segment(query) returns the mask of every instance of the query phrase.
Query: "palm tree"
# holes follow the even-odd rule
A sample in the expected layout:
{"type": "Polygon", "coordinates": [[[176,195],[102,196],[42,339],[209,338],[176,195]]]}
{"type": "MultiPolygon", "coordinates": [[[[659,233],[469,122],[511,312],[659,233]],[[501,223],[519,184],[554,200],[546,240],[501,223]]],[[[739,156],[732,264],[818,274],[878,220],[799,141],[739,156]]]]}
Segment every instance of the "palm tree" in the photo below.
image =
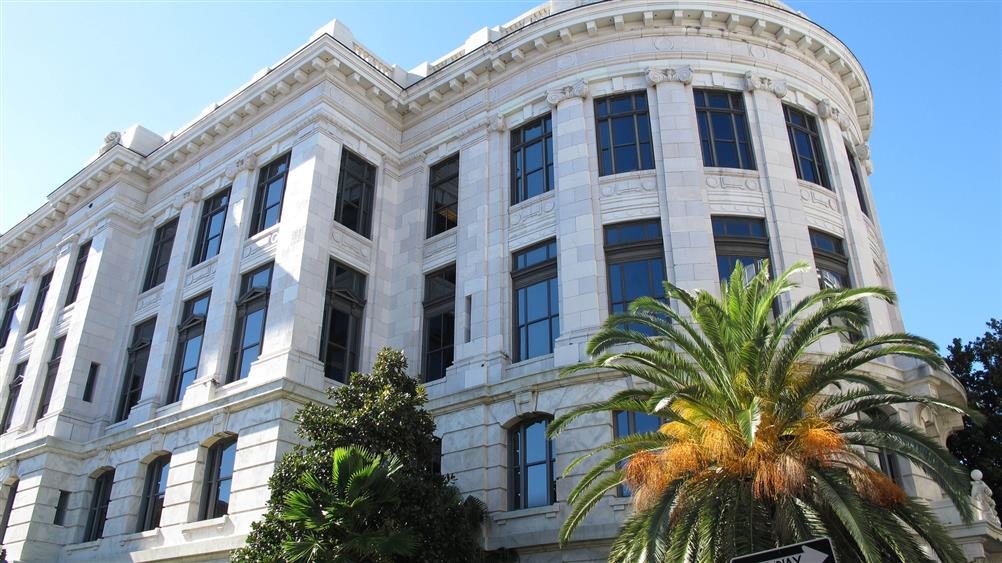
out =
{"type": "Polygon", "coordinates": [[[361,447],[336,448],[332,455],[332,486],[326,487],[314,474],[308,473],[301,475],[298,489],[287,493],[282,518],[294,525],[300,525],[304,528],[303,540],[285,540],[282,545],[285,557],[291,562],[303,561],[316,562],[375,562],[392,561],[394,556],[411,555],[416,541],[410,530],[396,528],[392,523],[393,508],[398,504],[397,487],[395,476],[402,468],[401,462],[393,456],[385,457],[371,453],[361,447]]]}
{"type": "Polygon", "coordinates": [[[885,288],[825,289],[801,299],[780,315],[773,304],[796,286],[790,278],[808,267],[802,262],[770,281],[767,263],[748,281],[740,264],[722,286],[720,299],[705,291],[689,292],[665,282],[666,296],[688,309],[691,319],[671,308],[667,300],[640,297],[625,313],[612,316],[586,346],[592,361],[566,369],[565,374],[587,369],[614,369],[647,383],[640,388],[621,391],[604,401],[580,406],[553,421],[549,434],[556,435],[578,416],[609,411],[626,411],[657,416],[663,423],[657,431],[618,438],[575,460],[564,473],[601,451],[606,456],[584,474],[568,497],[572,509],[559,535],[566,544],[583,518],[610,489],[624,483],[633,491],[634,509],[612,546],[610,561],[719,562],[740,555],[824,536],[830,537],[841,560],[873,563],[931,561],[921,544],[925,542],[944,563],[966,560],[927,505],[908,497],[866,454],[881,448],[910,460],[939,485],[967,522],[971,517],[967,475],[947,450],[918,430],[878,411],[904,403],[919,403],[969,414],[965,409],[926,397],[903,394],[860,369],[875,360],[895,355],[912,357],[938,368],[943,364],[932,342],[906,333],[861,337],[867,318],[864,298],[893,302],[894,294],[885,288]],[[810,348],[829,335],[843,336],[841,350],[826,356],[810,355],[810,348]]]}

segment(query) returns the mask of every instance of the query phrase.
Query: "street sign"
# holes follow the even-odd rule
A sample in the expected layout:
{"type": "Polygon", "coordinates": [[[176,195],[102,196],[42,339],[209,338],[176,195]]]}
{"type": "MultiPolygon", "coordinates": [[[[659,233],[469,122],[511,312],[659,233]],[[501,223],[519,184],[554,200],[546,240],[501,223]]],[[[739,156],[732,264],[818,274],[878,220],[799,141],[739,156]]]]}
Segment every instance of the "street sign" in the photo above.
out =
{"type": "Polygon", "coordinates": [[[834,551],[829,538],[819,538],[809,541],[742,556],[731,559],[731,563],[836,563],[834,551]]]}

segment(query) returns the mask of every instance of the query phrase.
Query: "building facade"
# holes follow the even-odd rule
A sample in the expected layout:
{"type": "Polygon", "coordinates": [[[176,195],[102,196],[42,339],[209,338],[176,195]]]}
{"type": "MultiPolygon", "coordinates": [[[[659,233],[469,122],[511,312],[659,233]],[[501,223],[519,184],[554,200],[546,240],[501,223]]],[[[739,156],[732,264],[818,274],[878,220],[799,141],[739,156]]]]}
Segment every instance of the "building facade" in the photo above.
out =
{"type": "MultiPolygon", "coordinates": [[[[442,445],[442,469],[489,506],[485,546],[516,548],[523,561],[600,561],[630,505],[626,490],[603,499],[566,550],[557,551],[556,539],[575,477],[559,478],[570,459],[614,436],[643,429],[650,421],[625,416],[584,418],[549,443],[542,434],[548,420],[569,408],[636,384],[612,372],[557,378],[560,369],[584,359],[584,344],[609,314],[668,279],[682,287],[714,289],[735,264],[770,259],[776,271],[807,260],[817,271],[800,279],[803,293],[828,285],[893,285],[867,177],[874,104],[866,74],[848,48],[824,29],[775,0],[553,1],[501,26],[481,29],[447,56],[407,72],[367,51],[340,21],[324,25],[306,44],[177,131],[163,137],[138,126],[108,135],[98,154],[39,209],[0,237],[0,403],[4,420],[0,445],[0,531],[9,561],[223,561],[265,509],[268,476],[296,439],[293,413],[356,369],[367,370],[382,345],[405,350],[414,376],[425,380],[442,445]]],[[[932,503],[973,561],[998,561],[1002,531],[982,482],[971,482],[979,520],[964,526],[930,479],[902,460],[874,452],[880,464],[912,494],[932,503]]],[[[891,386],[962,402],[964,391],[952,376],[903,361],[872,365],[891,386]]],[[[959,419],[908,406],[895,414],[943,441],[959,419]]],[[[872,331],[903,329],[896,306],[872,302],[872,331]]],[[[815,352],[822,355],[841,345],[834,337],[815,352]]]]}

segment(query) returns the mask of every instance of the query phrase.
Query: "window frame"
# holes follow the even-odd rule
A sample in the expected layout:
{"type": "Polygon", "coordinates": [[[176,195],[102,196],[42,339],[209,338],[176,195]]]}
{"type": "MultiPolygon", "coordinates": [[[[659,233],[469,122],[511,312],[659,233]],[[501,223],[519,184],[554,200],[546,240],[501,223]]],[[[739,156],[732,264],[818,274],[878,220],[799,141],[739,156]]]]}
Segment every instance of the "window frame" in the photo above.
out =
{"type": "Polygon", "coordinates": [[[232,346],[226,379],[226,384],[243,379],[249,375],[238,372],[243,363],[246,351],[256,346],[258,350],[257,357],[260,357],[264,342],[264,336],[266,332],[271,286],[273,282],[274,270],[274,262],[269,262],[246,272],[241,275],[240,289],[241,293],[236,300],[232,346]],[[242,345],[244,340],[248,326],[246,322],[248,317],[259,311],[264,311],[256,343],[251,346],[242,345]],[[264,271],[268,271],[268,287],[258,287],[253,285],[253,278],[264,271]]]}
{"type": "Polygon", "coordinates": [[[52,279],[54,271],[51,270],[40,278],[39,285],[36,291],[35,299],[25,333],[29,333],[37,329],[40,323],[41,317],[44,311],[44,304],[51,286],[52,279]]]}
{"type": "MultiPolygon", "coordinates": [[[[171,404],[182,400],[184,392],[187,386],[183,386],[183,374],[190,370],[185,370],[183,364],[188,343],[195,338],[203,338],[206,324],[208,308],[211,302],[211,291],[206,291],[184,302],[182,312],[182,318],[177,327],[177,333],[174,356],[172,362],[168,392],[166,404],[171,404]],[[196,314],[194,310],[196,305],[204,299],[206,314],[196,314]]],[[[203,342],[199,340],[195,363],[192,368],[197,376],[203,342]]]]}
{"type": "Polygon", "coordinates": [[[555,237],[541,242],[524,247],[512,253],[512,267],[511,271],[512,289],[512,364],[554,353],[555,341],[560,336],[560,310],[558,258],[559,252],[555,237]],[[519,292],[530,287],[547,281],[548,309],[553,300],[551,292],[555,286],[557,293],[556,300],[556,311],[548,310],[548,330],[550,334],[549,353],[526,357],[520,346],[523,326],[527,331],[529,325],[542,320],[542,318],[522,324],[519,317],[519,292]],[[547,255],[551,244],[553,250],[552,255],[536,263],[521,267],[517,266],[518,258],[540,248],[547,247],[547,255]],[[553,335],[553,324],[555,318],[558,330],[553,335]]]}
{"type": "MultiPolygon", "coordinates": [[[[623,311],[615,311],[617,303],[613,298],[613,266],[643,261],[660,260],[662,271],[666,277],[658,287],[661,288],[660,294],[648,296],[664,301],[663,282],[667,280],[667,265],[661,219],[651,219],[614,223],[603,226],[603,245],[606,264],[606,272],[608,296],[608,310],[610,314],[628,311],[629,301],[623,303],[623,311]],[[657,237],[649,237],[639,241],[609,243],[609,235],[611,230],[631,226],[640,226],[646,230],[649,227],[656,227],[657,237]]],[[[626,288],[625,280],[619,275],[622,289],[626,288]]],[[[625,295],[625,291],[620,292],[625,295]]]]}
{"type": "Polygon", "coordinates": [[[91,239],[80,245],[78,249],[76,258],[74,262],[74,266],[68,287],[67,295],[64,304],[66,306],[75,303],[83,277],[92,243],[91,239]]]}
{"type": "Polygon", "coordinates": [[[330,257],[329,262],[320,349],[318,359],[324,366],[324,377],[329,380],[346,383],[350,377],[351,373],[358,370],[364,328],[365,308],[366,303],[365,294],[368,283],[368,275],[330,257]],[[334,315],[339,312],[348,316],[349,322],[346,332],[348,342],[342,344],[332,341],[334,315]],[[333,371],[337,368],[330,361],[332,347],[345,349],[345,371],[340,377],[333,371]],[[338,287],[337,282],[338,267],[354,275],[351,288],[338,287]]]}
{"type": "Polygon", "coordinates": [[[426,238],[430,238],[449,231],[458,227],[459,201],[460,153],[456,152],[452,155],[442,159],[429,167],[427,233],[426,238]],[[445,216],[446,228],[438,230],[436,219],[441,216],[439,210],[452,207],[455,206],[455,223],[448,227],[449,219],[445,216]],[[435,194],[439,191],[455,197],[455,204],[436,207],[435,194]],[[436,177],[436,173],[449,167],[455,162],[456,171],[442,177],[436,177]],[[453,191],[449,191],[450,186],[454,186],[453,191]]]}
{"type": "Polygon", "coordinates": [[[555,184],[552,113],[547,113],[519,126],[510,132],[510,187],[511,205],[517,204],[537,196],[550,192],[555,188],[555,184]],[[542,144],[542,167],[528,172],[525,167],[527,149],[538,144],[542,144]],[[528,195],[527,178],[528,174],[543,170],[543,192],[533,195],[528,195]],[[542,127],[542,132],[540,136],[527,141],[523,138],[526,131],[537,126],[542,127]]]}
{"type": "Polygon", "coordinates": [[[160,454],[146,464],[146,471],[136,529],[136,533],[155,529],[159,527],[163,508],[166,483],[170,470],[171,454],[160,454]]]}
{"type": "Polygon", "coordinates": [[[66,337],[64,335],[55,339],[49,361],[47,365],[39,398],[39,402],[35,417],[36,421],[47,415],[51,404],[51,400],[57,378],[62,355],[64,351],[66,337]]]}
{"type": "Polygon", "coordinates": [[[59,490],[59,496],[58,496],[53,519],[53,525],[60,526],[66,526],[66,516],[68,511],[69,499],[72,493],[66,490],[59,490]]]}
{"type": "Polygon", "coordinates": [[[847,143],[845,147],[848,160],[849,161],[850,171],[857,197],[859,206],[861,211],[867,218],[871,218],[870,208],[868,200],[866,196],[866,191],[863,185],[857,159],[847,143]]]}
{"type": "Polygon", "coordinates": [[[758,265],[764,260],[770,260],[770,269],[772,269],[771,261],[770,242],[767,222],[765,218],[752,216],[722,215],[712,215],[711,220],[712,229],[718,278],[723,283],[727,283],[733,270],[725,275],[720,270],[720,257],[725,256],[730,257],[735,256],[755,259],[758,265]],[[753,235],[746,236],[729,234],[716,234],[716,220],[727,221],[740,220],[750,223],[755,222],[761,225],[764,235],[761,237],[753,235]]]}
{"type": "MultiPolygon", "coordinates": [[[[657,419],[659,423],[659,427],[664,424],[664,419],[645,413],[639,413],[635,411],[614,410],[613,413],[613,436],[614,440],[637,434],[637,416],[642,415],[657,419]],[[625,414],[627,419],[627,426],[625,434],[621,433],[621,428],[619,416],[625,414]]],[[[632,497],[632,493],[624,482],[617,486],[616,496],[622,498],[628,498],[632,497]]],[[[623,465],[617,464],[617,468],[621,469],[623,465]]]]}
{"type": "Polygon", "coordinates": [[[10,333],[12,332],[13,324],[16,312],[20,305],[20,301],[23,293],[23,287],[10,294],[7,300],[2,320],[0,323],[0,348],[5,347],[8,341],[10,333]]]}
{"type": "Polygon", "coordinates": [[[175,217],[159,226],[155,231],[148,260],[142,288],[143,293],[161,285],[166,279],[179,222],[179,218],[175,217]]]}
{"type": "MultiPolygon", "coordinates": [[[[234,473],[238,436],[228,436],[215,441],[208,449],[206,455],[205,469],[199,511],[199,521],[222,517],[228,514],[229,498],[227,500],[227,510],[220,513],[218,509],[220,484],[224,481],[230,481],[231,485],[234,473]],[[221,473],[222,467],[222,458],[229,447],[234,447],[234,468],[230,468],[230,474],[224,478],[221,473]]],[[[232,495],[232,486],[229,494],[232,495]]]]}
{"type": "Polygon", "coordinates": [[[291,150],[271,160],[259,169],[254,195],[254,203],[248,237],[252,236],[280,223],[282,211],[284,206],[284,196],[287,186],[289,172],[291,168],[291,150]],[[276,204],[265,207],[265,197],[271,184],[282,178],[281,194],[276,204]],[[277,207],[278,211],[275,223],[265,224],[268,211],[277,207]]]}
{"type": "Polygon", "coordinates": [[[9,528],[10,519],[14,506],[19,486],[20,479],[16,478],[11,482],[3,485],[0,489],[6,489],[6,497],[4,501],[3,511],[0,515],[0,545],[4,545],[6,534],[9,528]]]}
{"type": "Polygon", "coordinates": [[[232,185],[230,185],[207,198],[203,201],[202,206],[191,266],[195,266],[215,256],[220,252],[230,200],[232,185]],[[221,225],[217,234],[212,235],[209,230],[213,219],[221,214],[221,225]],[[219,242],[214,251],[210,256],[210,242],[217,238],[219,242]]]}
{"type": "Polygon", "coordinates": [[[110,504],[111,494],[114,485],[115,469],[108,468],[95,477],[90,501],[87,513],[87,519],[84,532],[83,542],[95,541],[102,538],[107,519],[107,509],[110,504]]]}
{"type": "Polygon", "coordinates": [[[374,213],[377,166],[354,152],[342,147],[342,151],[334,214],[334,221],[366,238],[371,238],[371,229],[374,213]],[[363,191],[360,204],[356,206],[358,210],[357,225],[353,226],[344,223],[344,207],[346,203],[344,199],[344,188],[345,180],[349,177],[359,182],[363,191]],[[364,168],[364,175],[361,177],[349,171],[348,160],[354,160],[364,168]]]}
{"type": "Polygon", "coordinates": [[[455,309],[456,287],[456,267],[454,263],[448,266],[440,268],[425,275],[424,280],[422,355],[422,368],[421,372],[424,382],[436,381],[445,378],[448,367],[453,364],[455,357],[455,309]],[[433,320],[451,313],[452,317],[452,331],[442,331],[449,342],[432,351],[430,339],[433,320]],[[447,282],[450,271],[452,278],[452,293],[443,292],[439,295],[433,295],[431,289],[433,280],[440,279],[444,276],[447,282]],[[443,358],[448,355],[450,363],[441,362],[442,369],[440,374],[429,374],[430,356],[437,353],[443,354],[443,358]]]}
{"type": "Polygon", "coordinates": [[[845,240],[840,237],[815,229],[809,229],[811,243],[820,289],[825,289],[823,270],[842,276],[846,283],[843,287],[848,288],[854,287],[851,275],[850,262],[845,245],[845,240]],[[819,248],[815,241],[815,237],[822,237],[830,239],[839,244],[833,245],[837,248],[841,246],[841,252],[833,252],[819,248]]]}
{"type": "Polygon", "coordinates": [[[651,123],[649,102],[646,89],[610,95],[595,99],[593,105],[595,121],[599,176],[603,177],[630,172],[656,169],[653,134],[651,123]],[[622,118],[630,116],[633,120],[633,140],[632,145],[635,149],[637,168],[618,170],[615,154],[617,148],[631,146],[631,144],[616,145],[614,141],[612,123],[614,118],[622,118]],[[631,106],[629,111],[612,113],[612,103],[616,100],[629,97],[631,106]],[[639,123],[640,118],[646,119],[649,139],[645,141],[641,139],[639,123]],[[646,144],[649,151],[650,167],[644,167],[644,159],[647,155],[642,146],[646,144]],[[603,129],[608,133],[609,147],[603,147],[602,134],[603,129]],[[609,153],[609,166],[612,168],[607,170],[603,153],[606,149],[609,153]],[[607,103],[608,110],[605,114],[600,116],[599,106],[607,103]],[[643,96],[644,104],[644,109],[637,109],[637,99],[643,96]]]}
{"type": "Polygon", "coordinates": [[[548,438],[545,433],[546,429],[552,421],[552,417],[543,413],[538,413],[521,419],[508,430],[508,510],[512,511],[556,504],[556,482],[554,470],[556,451],[552,438],[548,438]],[[529,484],[527,478],[528,468],[542,464],[546,465],[547,492],[548,500],[545,504],[528,506],[527,501],[529,484]],[[546,451],[546,460],[526,463],[526,445],[528,428],[540,422],[544,424],[543,433],[546,451]]]}
{"type": "Polygon", "coordinates": [[[825,154],[817,117],[803,110],[788,104],[783,104],[784,117],[789,139],[797,177],[803,181],[824,187],[833,191],[829,166],[825,154]],[[796,132],[807,136],[811,149],[811,155],[802,155],[799,151],[795,137],[796,132]],[[818,181],[813,181],[806,178],[800,161],[804,157],[812,162],[812,173],[817,177],[818,181]],[[802,118],[804,125],[794,124],[792,118],[794,112],[802,118]]]}
{"type": "Polygon", "coordinates": [[[712,167],[747,170],[756,170],[755,152],[743,93],[738,91],[707,88],[694,88],[693,93],[698,132],[704,167],[712,167]],[[718,156],[717,140],[714,131],[712,117],[713,113],[729,115],[738,163],[737,167],[725,166],[720,164],[718,156]],[[721,108],[711,107],[708,102],[708,96],[716,94],[728,96],[728,108],[721,108]],[[747,155],[750,162],[745,163],[741,147],[742,143],[747,145],[747,155]],[[742,141],[739,134],[739,120],[743,125],[746,138],[742,141]],[[704,138],[703,122],[701,120],[701,114],[705,115],[706,129],[707,138],[704,138]],[[706,101],[705,105],[701,107],[699,95],[706,101]]]}
{"type": "Polygon", "coordinates": [[[118,398],[114,421],[116,423],[121,422],[127,419],[132,409],[139,401],[141,397],[153,339],[155,334],[157,317],[153,316],[133,326],[133,334],[127,349],[126,368],[118,398]]]}
{"type": "Polygon", "coordinates": [[[97,379],[99,375],[100,365],[96,362],[91,362],[89,367],[88,374],[81,399],[85,402],[92,402],[93,398],[93,394],[96,387],[97,379]]]}
{"type": "Polygon", "coordinates": [[[27,359],[17,364],[10,380],[7,385],[8,392],[2,416],[0,416],[0,434],[8,432],[11,428],[13,424],[13,417],[17,404],[23,383],[27,365],[27,359]]]}

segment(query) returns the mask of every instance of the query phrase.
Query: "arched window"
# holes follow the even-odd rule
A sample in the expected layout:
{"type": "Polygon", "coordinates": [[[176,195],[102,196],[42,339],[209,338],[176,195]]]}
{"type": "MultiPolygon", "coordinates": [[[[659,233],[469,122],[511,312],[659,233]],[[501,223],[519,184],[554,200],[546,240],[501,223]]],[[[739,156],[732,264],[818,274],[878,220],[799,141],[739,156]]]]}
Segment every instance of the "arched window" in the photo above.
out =
{"type": "Polygon", "coordinates": [[[95,478],[93,491],[87,515],[87,519],[83,542],[93,541],[102,538],[111,496],[111,492],[114,481],[115,469],[107,469],[95,478]]]}
{"type": "Polygon", "coordinates": [[[553,504],[556,500],[553,466],[555,457],[555,451],[551,441],[546,436],[546,428],[551,418],[543,414],[522,421],[509,430],[509,509],[514,510],[553,504]]]}
{"type": "Polygon", "coordinates": [[[142,495],[141,504],[137,528],[137,532],[155,529],[159,527],[166,489],[171,458],[170,454],[163,454],[150,461],[147,466],[146,476],[142,495]]]}
{"type": "Polygon", "coordinates": [[[228,511],[236,450],[237,438],[233,436],[219,440],[209,448],[206,463],[206,468],[199,519],[203,520],[220,517],[226,515],[228,511]]]}
{"type": "Polygon", "coordinates": [[[2,487],[3,499],[3,511],[0,515],[0,546],[4,542],[10,518],[14,505],[19,481],[16,479],[10,483],[2,487]]]}

